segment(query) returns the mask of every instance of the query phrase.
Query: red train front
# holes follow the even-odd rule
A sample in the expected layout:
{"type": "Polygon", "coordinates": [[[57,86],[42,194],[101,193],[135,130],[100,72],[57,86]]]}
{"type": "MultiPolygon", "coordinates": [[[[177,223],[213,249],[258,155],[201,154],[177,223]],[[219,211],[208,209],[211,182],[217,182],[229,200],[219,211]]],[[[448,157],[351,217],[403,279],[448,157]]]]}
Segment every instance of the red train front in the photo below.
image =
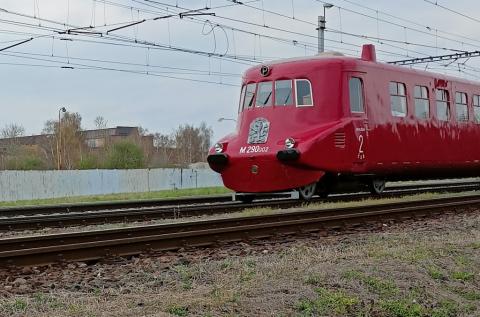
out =
{"type": "Polygon", "coordinates": [[[467,150],[468,146],[480,138],[480,105],[475,113],[474,98],[480,103],[480,87],[472,82],[380,63],[375,61],[375,48],[371,45],[365,45],[360,59],[334,54],[284,60],[251,68],[245,74],[243,79],[236,132],[221,139],[210,151],[208,161],[212,169],[221,173],[225,186],[237,192],[248,193],[264,193],[298,189],[302,197],[308,199],[313,193],[326,194],[334,185],[346,180],[368,185],[372,192],[382,192],[386,179],[412,179],[455,176],[476,176],[480,170],[480,152],[476,147],[467,150]]]}
{"type": "MultiPolygon", "coordinates": [[[[342,104],[343,79],[350,60],[339,56],[322,56],[317,58],[286,60],[281,62],[251,68],[245,74],[241,93],[237,131],[219,141],[211,151],[208,160],[212,169],[221,173],[225,186],[237,192],[253,193],[282,191],[299,188],[318,182],[327,170],[338,169],[343,165],[347,170],[352,161],[357,161],[356,153],[345,153],[345,128],[352,128],[351,120],[345,119],[342,104]]],[[[359,124],[363,125],[359,116],[359,124]]]]}

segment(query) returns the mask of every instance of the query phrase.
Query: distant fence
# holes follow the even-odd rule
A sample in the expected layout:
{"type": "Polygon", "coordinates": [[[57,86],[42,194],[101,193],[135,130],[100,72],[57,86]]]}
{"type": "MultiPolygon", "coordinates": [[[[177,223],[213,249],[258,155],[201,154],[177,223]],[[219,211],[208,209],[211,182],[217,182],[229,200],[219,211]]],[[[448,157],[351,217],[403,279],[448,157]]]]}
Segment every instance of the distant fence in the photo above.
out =
{"type": "Polygon", "coordinates": [[[9,201],[54,198],[73,196],[98,195],[122,193],[147,192],[174,189],[207,187],[223,185],[220,175],[208,169],[138,169],[134,170],[89,170],[35,171],[0,171],[0,201],[9,201]]]}

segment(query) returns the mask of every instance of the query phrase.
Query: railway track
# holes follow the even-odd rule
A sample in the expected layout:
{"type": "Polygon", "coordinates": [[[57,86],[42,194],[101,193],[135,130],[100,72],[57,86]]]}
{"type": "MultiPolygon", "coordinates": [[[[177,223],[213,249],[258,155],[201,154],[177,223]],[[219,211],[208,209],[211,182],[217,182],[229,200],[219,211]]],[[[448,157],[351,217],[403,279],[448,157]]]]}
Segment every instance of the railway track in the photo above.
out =
{"type": "MultiPolygon", "coordinates": [[[[264,207],[282,209],[302,206],[305,202],[289,199],[266,199],[249,204],[244,204],[231,201],[231,196],[227,195],[207,197],[198,197],[183,199],[175,199],[152,201],[140,201],[121,203],[117,202],[112,204],[100,204],[106,207],[117,207],[111,210],[87,211],[84,205],[71,205],[67,212],[57,213],[61,210],[54,206],[48,207],[46,212],[42,212],[40,208],[36,207],[32,209],[19,209],[20,215],[7,217],[0,220],[0,231],[13,231],[60,227],[126,222],[145,221],[159,219],[168,219],[236,212],[249,208],[260,208],[264,207]],[[73,212],[72,208],[79,211],[73,212]],[[33,214],[34,211],[41,214],[33,214]]],[[[478,189],[479,185],[476,181],[466,183],[453,183],[436,185],[394,186],[390,187],[381,197],[389,197],[435,191],[461,191],[478,189]]],[[[352,194],[333,195],[327,199],[315,198],[311,202],[328,202],[357,200],[372,197],[367,193],[350,193],[352,194]]],[[[7,211],[9,215],[15,214],[13,208],[7,211]]],[[[93,204],[93,207],[98,208],[99,204],[93,204]]]]}
{"type": "Polygon", "coordinates": [[[133,255],[155,251],[174,250],[186,247],[202,247],[248,240],[269,238],[274,236],[316,232],[327,232],[332,229],[361,226],[370,223],[382,223],[415,218],[422,218],[459,208],[480,207],[480,194],[425,200],[323,210],[304,209],[267,215],[209,220],[193,221],[170,224],[142,226],[118,229],[17,238],[4,239],[0,240],[0,266],[24,266],[43,265],[63,261],[90,261],[107,257],[133,255]]]}

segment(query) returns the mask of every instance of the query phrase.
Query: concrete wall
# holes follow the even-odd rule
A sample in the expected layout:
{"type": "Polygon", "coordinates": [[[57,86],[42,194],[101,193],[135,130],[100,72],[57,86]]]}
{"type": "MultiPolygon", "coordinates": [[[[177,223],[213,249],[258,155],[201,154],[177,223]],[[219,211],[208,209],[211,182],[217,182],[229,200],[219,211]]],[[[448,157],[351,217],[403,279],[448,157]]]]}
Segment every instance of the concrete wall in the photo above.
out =
{"type": "Polygon", "coordinates": [[[38,171],[0,171],[0,201],[9,201],[53,198],[73,196],[96,195],[119,193],[146,192],[173,189],[191,188],[217,186],[223,186],[220,175],[208,169],[139,169],[137,170],[92,170],[38,171]]]}

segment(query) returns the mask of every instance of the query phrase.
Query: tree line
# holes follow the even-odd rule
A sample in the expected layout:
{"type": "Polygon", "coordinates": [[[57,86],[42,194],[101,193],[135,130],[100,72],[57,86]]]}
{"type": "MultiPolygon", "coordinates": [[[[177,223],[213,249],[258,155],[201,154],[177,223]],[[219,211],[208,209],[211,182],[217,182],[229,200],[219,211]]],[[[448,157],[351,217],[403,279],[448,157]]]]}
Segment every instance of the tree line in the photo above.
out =
{"type": "Polygon", "coordinates": [[[64,112],[59,125],[59,120],[50,120],[46,121],[40,135],[25,137],[25,130],[23,126],[13,123],[7,125],[0,130],[0,169],[15,170],[78,169],[123,169],[165,167],[188,167],[191,163],[205,162],[213,133],[212,129],[203,122],[198,126],[187,124],[180,125],[171,134],[153,133],[138,126],[138,132],[126,137],[111,135],[108,123],[103,117],[97,117],[94,121],[96,130],[87,131],[82,128],[82,116],[78,113],[64,112]]]}

